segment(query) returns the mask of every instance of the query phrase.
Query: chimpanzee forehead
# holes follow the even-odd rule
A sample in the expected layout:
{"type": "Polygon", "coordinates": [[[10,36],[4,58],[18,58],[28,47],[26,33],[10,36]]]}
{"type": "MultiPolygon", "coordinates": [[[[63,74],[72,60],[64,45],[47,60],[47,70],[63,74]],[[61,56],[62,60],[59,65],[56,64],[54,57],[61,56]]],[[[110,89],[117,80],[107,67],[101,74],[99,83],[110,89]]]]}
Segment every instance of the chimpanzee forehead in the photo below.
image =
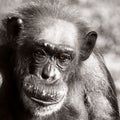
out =
{"type": "Polygon", "coordinates": [[[40,40],[42,39],[43,41],[43,39],[48,42],[52,44],[60,45],[71,46],[69,47],[74,48],[76,47],[77,35],[77,29],[74,24],[61,20],[57,20],[54,22],[55,23],[51,25],[44,28],[41,32],[38,39],[40,40]]]}

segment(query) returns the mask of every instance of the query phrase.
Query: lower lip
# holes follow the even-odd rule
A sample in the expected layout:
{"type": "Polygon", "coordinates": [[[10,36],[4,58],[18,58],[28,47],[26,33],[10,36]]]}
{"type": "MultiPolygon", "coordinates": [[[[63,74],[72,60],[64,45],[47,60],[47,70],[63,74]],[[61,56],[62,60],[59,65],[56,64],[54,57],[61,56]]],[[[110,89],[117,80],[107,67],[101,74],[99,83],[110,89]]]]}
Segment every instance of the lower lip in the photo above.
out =
{"type": "Polygon", "coordinates": [[[35,102],[39,104],[42,104],[46,106],[56,104],[60,102],[61,101],[63,101],[61,100],[65,97],[63,95],[63,98],[62,96],[59,100],[55,101],[50,102],[52,101],[46,101],[48,102],[35,98],[36,97],[31,97],[30,99],[35,102]]]}
{"type": "Polygon", "coordinates": [[[42,104],[47,106],[48,105],[57,104],[59,102],[46,102],[42,100],[32,97],[31,96],[31,100],[39,104],[42,104]]]}

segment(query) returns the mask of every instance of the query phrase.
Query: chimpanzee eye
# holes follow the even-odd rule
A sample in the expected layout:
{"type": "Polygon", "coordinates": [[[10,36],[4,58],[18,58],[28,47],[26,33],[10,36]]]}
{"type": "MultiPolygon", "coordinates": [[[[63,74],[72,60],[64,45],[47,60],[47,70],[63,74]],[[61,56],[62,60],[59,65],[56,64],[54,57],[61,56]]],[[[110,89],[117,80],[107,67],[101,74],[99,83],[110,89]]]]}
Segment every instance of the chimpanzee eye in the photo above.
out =
{"type": "Polygon", "coordinates": [[[59,60],[63,62],[67,61],[65,60],[70,60],[70,56],[66,54],[62,54],[59,56],[59,60]]]}
{"type": "Polygon", "coordinates": [[[46,53],[42,48],[38,48],[40,49],[35,50],[33,54],[34,59],[36,63],[40,63],[45,61],[46,59],[47,54],[46,53]]]}
{"type": "Polygon", "coordinates": [[[69,54],[63,53],[58,56],[59,64],[61,66],[65,66],[69,64],[71,60],[71,56],[69,54]]]}

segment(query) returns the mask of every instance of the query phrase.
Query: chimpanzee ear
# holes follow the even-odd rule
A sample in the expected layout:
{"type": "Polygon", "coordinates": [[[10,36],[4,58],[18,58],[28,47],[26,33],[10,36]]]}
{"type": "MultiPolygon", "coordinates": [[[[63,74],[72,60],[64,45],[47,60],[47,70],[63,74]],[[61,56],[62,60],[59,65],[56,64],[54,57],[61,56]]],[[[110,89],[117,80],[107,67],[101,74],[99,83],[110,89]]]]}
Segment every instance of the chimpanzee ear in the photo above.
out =
{"type": "Polygon", "coordinates": [[[88,33],[85,37],[82,42],[80,53],[80,59],[83,61],[87,59],[90,55],[95,45],[97,37],[97,33],[94,31],[92,31],[88,33]]]}
{"type": "Polygon", "coordinates": [[[8,17],[6,20],[6,25],[5,26],[7,34],[7,38],[8,40],[6,41],[11,42],[11,39],[13,41],[14,40],[18,37],[23,26],[23,21],[20,17],[12,16],[13,17],[8,17]]]}

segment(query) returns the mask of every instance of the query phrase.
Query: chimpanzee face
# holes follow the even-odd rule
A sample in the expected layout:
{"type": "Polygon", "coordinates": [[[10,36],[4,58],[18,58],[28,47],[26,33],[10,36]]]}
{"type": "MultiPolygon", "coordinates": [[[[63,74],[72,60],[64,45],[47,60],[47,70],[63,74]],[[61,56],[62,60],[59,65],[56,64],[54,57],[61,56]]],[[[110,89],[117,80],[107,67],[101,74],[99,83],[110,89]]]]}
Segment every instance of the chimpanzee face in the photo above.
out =
{"type": "Polygon", "coordinates": [[[45,25],[46,23],[44,22],[45,27],[41,26],[37,26],[35,31],[35,28],[34,31],[28,34],[24,34],[27,33],[26,28],[22,31],[24,35],[21,34],[17,42],[18,44],[16,51],[16,64],[15,68],[19,89],[21,93],[21,97],[24,104],[26,108],[36,115],[41,115],[43,116],[47,114],[50,114],[60,109],[64,102],[67,96],[68,88],[67,84],[69,75],[72,71],[72,67],[75,66],[76,54],[76,44],[77,34],[77,30],[75,26],[71,23],[61,20],[54,20],[54,23],[51,25],[45,25]],[[31,36],[27,36],[30,35],[31,33],[31,36]]]}
{"type": "Polygon", "coordinates": [[[68,84],[70,80],[71,75],[76,71],[76,68],[80,67],[78,60],[82,61],[87,59],[91,53],[94,47],[97,36],[96,32],[93,31],[86,34],[82,35],[83,24],[74,23],[63,19],[47,17],[39,18],[37,13],[34,17],[30,14],[27,18],[26,13],[25,16],[21,18],[20,16],[16,17],[8,17],[6,24],[7,36],[11,46],[12,45],[14,53],[12,58],[15,64],[13,65],[14,73],[13,73],[17,83],[20,97],[24,107],[30,112],[34,115],[41,116],[47,115],[57,111],[63,106],[68,94],[69,85],[68,84]]]}

